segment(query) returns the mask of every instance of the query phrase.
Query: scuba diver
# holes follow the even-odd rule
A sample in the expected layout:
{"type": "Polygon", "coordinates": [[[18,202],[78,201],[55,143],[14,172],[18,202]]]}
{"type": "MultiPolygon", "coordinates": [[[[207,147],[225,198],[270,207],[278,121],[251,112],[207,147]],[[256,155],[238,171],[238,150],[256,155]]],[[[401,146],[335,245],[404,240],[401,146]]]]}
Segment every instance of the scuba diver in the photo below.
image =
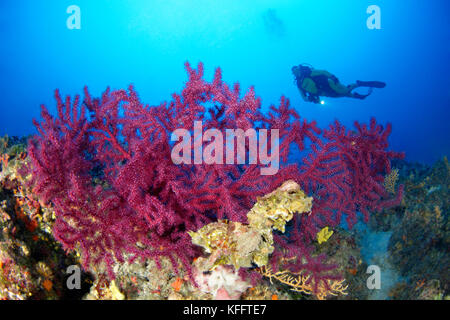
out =
{"type": "Polygon", "coordinates": [[[375,81],[361,81],[357,80],[355,84],[351,84],[346,86],[340,83],[339,79],[335,76],[327,71],[323,70],[317,70],[305,64],[300,64],[302,65],[292,67],[292,73],[294,74],[297,86],[303,98],[306,102],[321,103],[320,96],[333,97],[347,97],[359,99],[364,99],[371,94],[374,88],[383,88],[387,85],[383,82],[375,81]],[[356,92],[351,92],[355,89],[360,87],[368,87],[370,91],[366,94],[360,94],[356,92]]]}

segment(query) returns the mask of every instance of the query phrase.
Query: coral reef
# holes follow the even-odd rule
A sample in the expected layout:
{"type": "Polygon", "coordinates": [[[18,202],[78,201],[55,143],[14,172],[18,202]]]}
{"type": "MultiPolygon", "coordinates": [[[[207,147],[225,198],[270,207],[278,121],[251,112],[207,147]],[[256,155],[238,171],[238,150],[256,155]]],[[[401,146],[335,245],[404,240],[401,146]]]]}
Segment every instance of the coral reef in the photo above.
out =
{"type": "MultiPolygon", "coordinates": [[[[178,275],[173,269],[170,259],[163,257],[159,260],[161,266],[157,267],[156,263],[153,259],[148,259],[144,262],[137,260],[131,263],[130,262],[118,263],[113,267],[116,275],[115,282],[122,293],[125,295],[126,299],[135,300],[150,300],[173,299],[212,299],[210,297],[200,294],[196,287],[190,284],[189,279],[183,268],[179,268],[178,275]]],[[[107,275],[102,275],[103,281],[108,281],[107,275]]],[[[182,262],[178,262],[181,267],[182,262]]]]}
{"type": "Polygon", "coordinates": [[[317,233],[317,240],[319,244],[321,244],[327,241],[331,237],[334,232],[333,230],[329,230],[328,227],[325,227],[317,233]]]}
{"type": "Polygon", "coordinates": [[[27,137],[19,137],[15,136],[9,137],[8,135],[4,135],[6,136],[0,137],[0,155],[4,156],[6,159],[6,156],[10,158],[14,158],[17,157],[26,152],[27,146],[27,137]]]}
{"type": "MultiPolygon", "coordinates": [[[[27,299],[72,299],[81,297],[83,290],[75,291],[68,290],[65,284],[67,266],[77,264],[77,257],[73,255],[67,255],[62,249],[60,244],[53,238],[51,231],[55,217],[51,207],[43,206],[27,186],[27,178],[21,174],[21,168],[27,163],[26,150],[23,143],[27,140],[15,138],[3,138],[1,143],[2,149],[5,153],[2,158],[9,160],[3,162],[0,168],[0,287],[0,299],[22,300],[27,299]]],[[[83,281],[90,278],[84,274],[83,281]]],[[[90,284],[84,283],[85,287],[90,284]]]]}
{"type": "Polygon", "coordinates": [[[411,163],[399,160],[394,161],[393,166],[398,170],[397,182],[404,185],[405,192],[401,205],[394,208],[387,208],[379,212],[374,212],[370,217],[369,225],[372,230],[391,233],[388,246],[389,263],[399,274],[402,278],[389,293],[391,299],[434,299],[439,296],[443,299],[449,295],[449,288],[448,267],[450,263],[448,252],[450,235],[449,230],[449,192],[450,168],[447,158],[445,157],[431,166],[418,163],[411,163]],[[436,295],[430,294],[435,291],[436,295]]]}
{"type": "Polygon", "coordinates": [[[360,243],[360,236],[357,229],[349,230],[339,227],[334,229],[332,238],[328,241],[321,244],[316,243],[316,251],[317,255],[324,254],[327,256],[329,262],[337,266],[335,272],[342,275],[342,278],[347,280],[341,284],[346,287],[345,294],[336,295],[333,299],[346,300],[362,300],[368,298],[367,279],[367,265],[362,255],[360,243]]]}
{"type": "Polygon", "coordinates": [[[384,182],[384,186],[387,191],[392,194],[395,194],[396,192],[396,186],[399,175],[398,172],[400,171],[396,168],[393,168],[389,174],[387,175],[386,176],[384,182]]]}
{"type": "Polygon", "coordinates": [[[124,300],[125,296],[120,290],[117,286],[114,280],[110,281],[111,282],[105,281],[105,277],[100,277],[92,284],[90,292],[83,298],[86,300],[124,300]]]}
{"type": "MultiPolygon", "coordinates": [[[[199,272],[197,258],[193,263],[194,276],[198,284],[193,284],[186,272],[180,269],[178,275],[173,269],[169,258],[162,257],[160,262],[162,267],[157,268],[155,261],[150,259],[143,262],[139,261],[119,263],[113,267],[117,277],[114,281],[117,288],[128,300],[174,300],[200,300],[223,299],[272,299],[274,296],[283,300],[292,298],[281,290],[261,282],[254,286],[251,282],[246,280],[238,273],[230,267],[222,265],[209,272],[199,272]]],[[[85,298],[98,298],[105,292],[110,299],[109,287],[111,283],[104,274],[101,278],[103,282],[103,286],[92,286],[90,295],[85,298]]]]}
{"type": "Polygon", "coordinates": [[[274,234],[274,251],[269,262],[274,271],[288,270],[294,274],[301,272],[312,281],[314,293],[323,287],[328,289],[330,281],[339,281],[343,278],[332,271],[338,266],[326,263],[326,255],[313,255],[315,238],[324,226],[336,227],[344,216],[350,229],[357,220],[357,212],[361,212],[367,222],[370,212],[393,206],[400,202],[404,188],[400,186],[394,198],[384,189],[384,177],[391,172],[390,160],[404,155],[387,150],[391,125],[384,128],[373,119],[366,125],[355,122],[356,131],[349,130],[337,121],[324,130],[319,129],[315,123],[304,120],[290,107],[288,98],[282,97],[278,107],[272,106],[268,114],[261,113],[261,102],[251,87],[241,98],[239,84],[230,87],[222,81],[221,70],[217,69],[212,83],[203,80],[203,65],[199,63],[197,71],[186,64],[189,78],[181,94],[173,94],[172,102],[150,107],[142,104],[132,86],[127,90],[106,90],[100,98],[92,98],[86,87],[83,102],[79,96],[62,98],[56,90],[57,117],[53,117],[42,105],[42,122],[35,121],[39,134],[30,139],[28,148],[33,191],[43,205],[51,204],[56,218],[51,232],[66,250],[80,252],[84,268],[99,274],[107,273],[110,280],[116,277],[113,267],[116,263],[153,260],[159,268],[163,257],[168,258],[176,272],[186,269],[189,279],[193,278],[191,262],[201,254],[199,248],[191,243],[188,231],[198,230],[209,223],[227,219],[235,223],[248,223],[246,214],[256,202],[257,198],[274,190],[284,181],[291,179],[297,183],[307,196],[315,199],[310,214],[294,215],[287,235],[274,234]],[[223,133],[229,128],[279,129],[281,166],[276,176],[260,175],[260,170],[266,164],[174,164],[171,160],[171,143],[168,137],[177,129],[193,128],[194,121],[202,121],[205,129],[213,128],[223,133]],[[288,156],[293,145],[307,154],[299,164],[287,164],[288,156]]]}
{"type": "MultiPolygon", "coordinates": [[[[285,224],[291,220],[294,214],[310,213],[312,206],[312,197],[307,197],[298,184],[290,180],[285,182],[278,188],[272,192],[258,199],[247,215],[249,225],[244,225],[238,222],[220,221],[208,224],[196,232],[189,232],[193,243],[203,247],[209,255],[207,258],[201,257],[197,258],[195,262],[196,280],[206,292],[211,292],[216,298],[219,291],[222,298],[239,298],[246,289],[252,286],[248,283],[243,281],[238,272],[240,268],[250,268],[254,265],[263,268],[259,270],[267,270],[264,266],[268,264],[270,254],[274,251],[272,234],[273,230],[285,231],[285,224]],[[232,269],[222,265],[233,265],[232,269]]],[[[299,286],[293,286],[294,290],[308,294],[312,294],[313,290],[299,290],[299,286]]],[[[317,296],[321,298],[326,296],[321,287],[317,296]]],[[[260,272],[272,279],[268,272],[260,272]]],[[[330,290],[331,295],[340,290],[330,290]]],[[[304,279],[305,284],[309,279],[304,279]]],[[[335,282],[331,283],[334,287],[335,282]]]]}
{"type": "Polygon", "coordinates": [[[293,274],[286,270],[275,272],[269,267],[261,267],[260,271],[262,275],[270,279],[271,283],[275,279],[284,284],[288,285],[293,291],[303,293],[309,295],[314,294],[319,300],[323,300],[330,296],[337,296],[338,294],[347,295],[346,291],[348,286],[344,284],[344,280],[333,280],[331,279],[326,282],[322,282],[316,287],[311,281],[311,275],[293,274]]]}
{"type": "Polygon", "coordinates": [[[389,250],[391,263],[396,267],[400,274],[408,280],[408,285],[403,289],[400,298],[393,289],[392,298],[413,299],[427,299],[433,297],[429,292],[440,292],[442,297],[448,296],[450,287],[449,271],[450,259],[447,251],[450,246],[450,230],[449,219],[450,199],[449,195],[450,185],[450,168],[447,157],[427,168],[419,165],[400,163],[402,173],[400,178],[404,184],[406,192],[403,202],[403,215],[397,219],[397,223],[391,226],[393,233],[389,242],[389,250]]]}
{"type": "Polygon", "coordinates": [[[201,257],[197,260],[203,261],[201,271],[210,271],[220,264],[231,265],[237,270],[242,267],[249,268],[254,264],[259,267],[267,264],[269,260],[269,255],[274,251],[272,234],[273,230],[285,231],[285,224],[291,220],[294,213],[310,213],[312,205],[312,198],[305,195],[298,184],[293,181],[286,181],[278,188],[272,192],[258,199],[247,215],[249,225],[244,225],[238,222],[219,221],[206,225],[196,232],[188,231],[193,243],[204,248],[206,253],[210,254],[207,260],[201,257]]]}
{"type": "Polygon", "coordinates": [[[221,265],[208,273],[201,272],[197,268],[195,279],[199,286],[200,291],[211,294],[214,299],[225,300],[240,299],[241,295],[249,288],[251,287],[251,284],[243,279],[240,275],[237,270],[221,265]]]}

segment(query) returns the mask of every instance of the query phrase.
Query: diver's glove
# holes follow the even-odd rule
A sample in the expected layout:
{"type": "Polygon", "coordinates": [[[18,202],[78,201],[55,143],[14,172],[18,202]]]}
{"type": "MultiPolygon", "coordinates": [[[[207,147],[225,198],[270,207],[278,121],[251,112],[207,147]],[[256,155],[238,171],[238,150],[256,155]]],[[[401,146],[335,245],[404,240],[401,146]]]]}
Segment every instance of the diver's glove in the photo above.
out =
{"type": "Polygon", "coordinates": [[[320,102],[320,97],[316,95],[310,95],[309,97],[309,101],[315,103],[315,104],[319,104],[320,102]]]}

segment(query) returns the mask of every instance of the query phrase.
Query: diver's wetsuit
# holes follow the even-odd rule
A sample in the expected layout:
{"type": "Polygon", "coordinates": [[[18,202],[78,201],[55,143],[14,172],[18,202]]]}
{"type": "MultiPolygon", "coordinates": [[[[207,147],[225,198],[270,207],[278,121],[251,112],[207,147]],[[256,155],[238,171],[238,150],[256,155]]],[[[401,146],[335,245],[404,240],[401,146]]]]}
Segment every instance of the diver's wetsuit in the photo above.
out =
{"type": "Polygon", "coordinates": [[[295,76],[297,86],[304,100],[309,102],[320,103],[320,96],[335,97],[348,97],[360,99],[364,99],[371,94],[373,88],[384,88],[385,83],[374,81],[365,82],[361,81],[357,81],[356,84],[353,84],[346,86],[340,83],[337,77],[325,70],[318,70],[305,66],[300,65],[292,68],[292,71],[295,76]],[[369,87],[370,89],[368,94],[364,95],[351,91],[358,87],[369,87]]]}
{"type": "MultiPolygon", "coordinates": [[[[331,97],[338,97],[342,95],[340,94],[333,89],[331,87],[329,81],[330,78],[327,75],[323,74],[319,74],[314,76],[310,76],[310,79],[313,81],[316,86],[318,91],[322,93],[327,93],[326,96],[331,97]]],[[[337,84],[339,81],[336,77],[336,80],[332,79],[337,84]]]]}

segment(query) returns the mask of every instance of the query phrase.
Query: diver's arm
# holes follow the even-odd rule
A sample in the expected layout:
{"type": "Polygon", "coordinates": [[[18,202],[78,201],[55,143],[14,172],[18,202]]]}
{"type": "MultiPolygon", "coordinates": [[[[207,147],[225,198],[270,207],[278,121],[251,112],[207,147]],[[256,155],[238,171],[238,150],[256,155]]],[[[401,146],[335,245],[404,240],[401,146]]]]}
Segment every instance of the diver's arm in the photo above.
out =
{"type": "Polygon", "coordinates": [[[305,102],[309,102],[309,98],[306,94],[305,91],[299,88],[299,90],[303,99],[305,102]]]}
{"type": "Polygon", "coordinates": [[[320,103],[320,98],[318,96],[309,94],[308,96],[303,89],[299,89],[300,92],[302,97],[305,102],[312,102],[316,104],[320,103]]]}
{"type": "Polygon", "coordinates": [[[319,103],[320,101],[319,95],[318,97],[319,92],[315,83],[311,78],[305,78],[299,88],[300,91],[304,100],[307,102],[319,103]]]}
{"type": "Polygon", "coordinates": [[[298,79],[297,78],[296,84],[299,91],[304,101],[308,102],[309,100],[308,95],[307,97],[306,92],[304,88],[303,87],[303,82],[298,79]]]}

